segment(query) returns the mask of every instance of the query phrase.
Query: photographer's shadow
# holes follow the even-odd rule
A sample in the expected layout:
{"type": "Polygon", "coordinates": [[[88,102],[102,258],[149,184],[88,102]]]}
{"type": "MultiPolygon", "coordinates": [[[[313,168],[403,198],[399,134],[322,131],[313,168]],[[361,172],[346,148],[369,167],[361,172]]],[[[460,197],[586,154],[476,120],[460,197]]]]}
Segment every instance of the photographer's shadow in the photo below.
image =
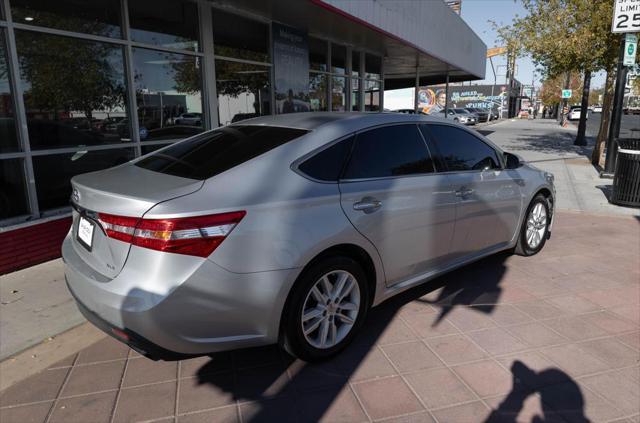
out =
{"type": "Polygon", "coordinates": [[[548,368],[537,373],[520,361],[515,361],[510,369],[513,375],[513,386],[512,390],[492,413],[486,418],[485,423],[516,422],[519,414],[523,409],[526,400],[537,393],[540,397],[540,404],[542,415],[537,415],[532,418],[531,423],[556,422],[563,422],[567,421],[579,423],[585,423],[590,421],[584,414],[584,398],[579,386],[571,377],[564,372],[556,368],[548,368]]]}

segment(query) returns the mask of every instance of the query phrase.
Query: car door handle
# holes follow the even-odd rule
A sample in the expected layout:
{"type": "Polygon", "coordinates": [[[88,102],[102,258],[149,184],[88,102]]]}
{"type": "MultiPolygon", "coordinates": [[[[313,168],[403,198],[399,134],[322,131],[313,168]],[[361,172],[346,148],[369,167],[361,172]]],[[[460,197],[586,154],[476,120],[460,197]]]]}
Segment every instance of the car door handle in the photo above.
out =
{"type": "Polygon", "coordinates": [[[353,209],[357,211],[364,211],[365,213],[369,213],[378,210],[382,206],[382,202],[374,198],[366,197],[361,200],[353,204],[353,209]]]}
{"type": "Polygon", "coordinates": [[[475,191],[472,189],[468,189],[463,187],[455,192],[455,195],[458,197],[465,197],[473,193],[475,191]]]}

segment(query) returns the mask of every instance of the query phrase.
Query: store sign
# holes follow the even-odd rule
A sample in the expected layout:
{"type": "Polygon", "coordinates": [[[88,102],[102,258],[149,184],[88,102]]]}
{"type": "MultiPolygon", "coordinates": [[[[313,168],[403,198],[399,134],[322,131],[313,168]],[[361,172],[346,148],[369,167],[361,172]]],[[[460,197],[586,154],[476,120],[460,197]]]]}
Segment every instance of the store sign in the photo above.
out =
{"type": "Polygon", "coordinates": [[[612,25],[612,33],[627,33],[640,32],[640,0],[615,0],[612,25]]]}
{"type": "Polygon", "coordinates": [[[272,29],[274,77],[275,81],[276,113],[281,114],[286,113],[305,112],[310,110],[308,98],[309,80],[309,58],[307,33],[298,29],[279,24],[273,22],[272,29]]]}
{"type": "Polygon", "coordinates": [[[563,89],[562,92],[562,99],[568,99],[572,97],[572,90],[568,89],[563,89]]]}
{"type": "Polygon", "coordinates": [[[624,57],[623,62],[624,66],[635,66],[636,55],[637,53],[637,42],[638,40],[636,34],[626,34],[625,38],[624,57]]]}

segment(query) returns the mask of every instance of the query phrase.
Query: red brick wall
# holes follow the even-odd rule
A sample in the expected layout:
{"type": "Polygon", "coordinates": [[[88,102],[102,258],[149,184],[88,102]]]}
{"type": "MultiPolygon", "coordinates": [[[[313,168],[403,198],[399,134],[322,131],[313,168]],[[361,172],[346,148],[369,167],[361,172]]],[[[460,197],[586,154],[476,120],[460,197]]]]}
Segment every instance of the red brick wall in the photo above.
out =
{"type": "Polygon", "coordinates": [[[71,224],[71,217],[64,218],[0,233],[0,275],[37,264],[60,257],[61,253],[61,244],[68,231],[71,224]]]}

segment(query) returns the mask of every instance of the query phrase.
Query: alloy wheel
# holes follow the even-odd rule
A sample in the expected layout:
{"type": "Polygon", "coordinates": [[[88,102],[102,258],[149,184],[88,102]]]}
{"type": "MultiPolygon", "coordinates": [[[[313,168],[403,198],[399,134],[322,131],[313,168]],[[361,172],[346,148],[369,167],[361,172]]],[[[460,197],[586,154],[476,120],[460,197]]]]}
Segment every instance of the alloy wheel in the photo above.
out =
{"type": "Polygon", "coordinates": [[[342,341],[352,329],[359,313],[361,296],[358,282],[352,274],[343,270],[336,270],[327,273],[317,280],[307,295],[302,309],[301,322],[303,335],[308,343],[317,349],[327,349],[333,347],[342,341]]]}
{"type": "Polygon", "coordinates": [[[543,204],[539,202],[532,208],[527,220],[526,239],[528,246],[532,249],[536,249],[540,244],[545,236],[547,224],[547,213],[543,204]]]}

